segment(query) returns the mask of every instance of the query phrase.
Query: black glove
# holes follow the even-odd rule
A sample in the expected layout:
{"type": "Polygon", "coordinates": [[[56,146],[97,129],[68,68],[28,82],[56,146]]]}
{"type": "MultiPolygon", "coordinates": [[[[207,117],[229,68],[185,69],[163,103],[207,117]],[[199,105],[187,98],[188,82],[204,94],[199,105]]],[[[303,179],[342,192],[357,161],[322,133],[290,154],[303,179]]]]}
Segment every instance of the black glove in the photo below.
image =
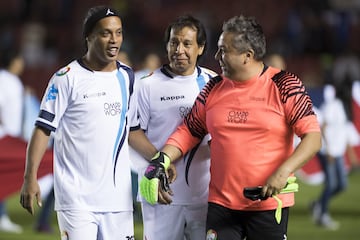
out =
{"type": "Polygon", "coordinates": [[[243,193],[245,197],[249,199],[254,201],[259,200],[265,200],[269,197],[265,196],[263,196],[261,195],[262,187],[260,186],[256,187],[248,187],[244,188],[243,193]]]}

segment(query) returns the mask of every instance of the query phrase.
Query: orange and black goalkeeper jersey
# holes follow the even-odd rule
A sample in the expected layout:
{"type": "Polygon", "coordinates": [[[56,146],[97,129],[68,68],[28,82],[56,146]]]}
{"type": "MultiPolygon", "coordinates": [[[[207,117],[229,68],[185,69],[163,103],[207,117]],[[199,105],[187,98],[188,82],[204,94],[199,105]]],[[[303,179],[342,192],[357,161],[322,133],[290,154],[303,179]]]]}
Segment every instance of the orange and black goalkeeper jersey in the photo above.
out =
{"type": "MultiPolygon", "coordinates": [[[[244,82],[236,82],[221,76],[211,79],[198,96],[190,113],[166,143],[180,148],[184,153],[193,146],[207,133],[211,133],[211,176],[209,192],[209,202],[213,202],[232,209],[243,210],[264,210],[275,209],[277,204],[274,199],[258,202],[245,199],[242,193],[244,187],[264,185],[267,178],[293,153],[293,134],[300,136],[310,132],[320,132],[320,128],[312,107],[312,102],[305,89],[304,85],[296,75],[270,67],[266,67],[262,74],[244,82]]],[[[294,205],[294,194],[279,194],[283,202],[283,207],[294,205]]]]}

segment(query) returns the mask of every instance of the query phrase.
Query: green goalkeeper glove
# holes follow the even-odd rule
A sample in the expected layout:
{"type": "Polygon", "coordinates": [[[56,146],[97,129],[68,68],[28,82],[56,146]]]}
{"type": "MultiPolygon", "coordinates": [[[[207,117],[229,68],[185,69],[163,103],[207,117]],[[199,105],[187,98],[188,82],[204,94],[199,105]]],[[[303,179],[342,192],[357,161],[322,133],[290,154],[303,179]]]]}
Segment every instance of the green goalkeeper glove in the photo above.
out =
{"type": "Polygon", "coordinates": [[[166,171],[170,164],[170,159],[165,153],[161,152],[157,152],[153,158],[152,158],[150,163],[145,172],[145,173],[140,182],[140,194],[145,200],[151,204],[154,204],[158,202],[158,197],[159,185],[162,190],[166,192],[170,191],[169,183],[167,178],[166,171]]]}

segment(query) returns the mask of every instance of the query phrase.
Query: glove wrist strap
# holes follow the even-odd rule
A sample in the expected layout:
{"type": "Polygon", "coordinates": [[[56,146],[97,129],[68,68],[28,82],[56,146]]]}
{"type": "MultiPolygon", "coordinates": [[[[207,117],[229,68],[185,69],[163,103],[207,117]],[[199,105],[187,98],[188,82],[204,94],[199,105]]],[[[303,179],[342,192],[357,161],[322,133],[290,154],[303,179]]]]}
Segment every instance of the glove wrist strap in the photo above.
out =
{"type": "Polygon", "coordinates": [[[167,155],[163,152],[159,152],[161,151],[157,152],[151,160],[152,161],[157,161],[164,166],[165,170],[167,170],[171,162],[171,161],[168,155],[167,155]]]}

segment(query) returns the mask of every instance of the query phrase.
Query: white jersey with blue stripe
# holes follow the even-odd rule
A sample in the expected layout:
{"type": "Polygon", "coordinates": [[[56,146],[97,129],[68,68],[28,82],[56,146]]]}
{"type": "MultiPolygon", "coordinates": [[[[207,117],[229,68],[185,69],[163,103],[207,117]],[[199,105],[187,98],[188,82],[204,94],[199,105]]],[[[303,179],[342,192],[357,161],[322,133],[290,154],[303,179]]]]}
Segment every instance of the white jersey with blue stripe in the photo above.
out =
{"type": "MultiPolygon", "coordinates": [[[[148,76],[143,78],[138,82],[136,96],[137,94],[138,112],[140,125],[149,139],[157,149],[161,149],[170,135],[183,120],[191,108],[199,92],[209,79],[216,74],[211,70],[201,67],[196,67],[193,74],[186,76],[182,76],[172,73],[166,64],[148,76]]],[[[206,203],[208,194],[208,185],[210,177],[209,168],[210,163],[209,156],[208,135],[200,145],[193,149],[175,163],[177,171],[177,178],[175,182],[170,185],[174,193],[172,204],[187,204],[206,203]]],[[[131,159],[141,178],[148,164],[149,163],[131,150],[131,159]]]]}
{"type": "Polygon", "coordinates": [[[35,124],[55,132],[54,141],[54,170],[55,194],[56,198],[55,205],[55,210],[80,210],[102,212],[128,211],[132,209],[130,166],[128,144],[128,136],[129,128],[127,124],[129,101],[133,86],[133,71],[128,67],[118,62],[118,69],[111,72],[104,72],[92,71],[83,66],[80,61],[73,61],[69,65],[55,73],[49,82],[47,89],[41,103],[40,114],[35,124]]]}

